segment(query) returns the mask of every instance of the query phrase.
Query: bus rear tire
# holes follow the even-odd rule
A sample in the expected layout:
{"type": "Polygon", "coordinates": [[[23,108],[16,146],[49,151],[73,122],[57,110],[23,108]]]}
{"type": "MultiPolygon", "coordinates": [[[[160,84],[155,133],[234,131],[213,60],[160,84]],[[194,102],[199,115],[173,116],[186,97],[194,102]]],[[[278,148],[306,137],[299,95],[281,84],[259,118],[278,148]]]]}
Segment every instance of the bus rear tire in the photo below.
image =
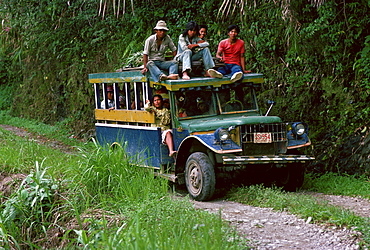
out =
{"type": "Polygon", "coordinates": [[[186,164],[185,173],[185,180],[187,189],[191,198],[198,201],[203,201],[211,199],[215,191],[215,185],[216,181],[215,176],[214,167],[209,158],[205,153],[201,152],[196,152],[191,154],[187,160],[186,164]]]}

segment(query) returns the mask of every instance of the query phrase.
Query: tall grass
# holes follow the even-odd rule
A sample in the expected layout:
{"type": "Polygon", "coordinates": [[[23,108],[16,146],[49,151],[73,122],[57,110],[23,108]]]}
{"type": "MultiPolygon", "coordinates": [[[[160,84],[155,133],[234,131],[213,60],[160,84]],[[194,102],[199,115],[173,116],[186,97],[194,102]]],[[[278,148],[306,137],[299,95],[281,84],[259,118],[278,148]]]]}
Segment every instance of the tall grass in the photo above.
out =
{"type": "Polygon", "coordinates": [[[85,187],[87,193],[99,201],[105,202],[108,200],[118,198],[127,202],[149,200],[155,197],[161,197],[167,195],[168,187],[166,180],[153,178],[154,176],[153,170],[146,168],[138,167],[136,162],[132,162],[136,157],[129,158],[125,153],[125,151],[122,147],[112,148],[103,148],[95,143],[95,149],[87,151],[82,150],[82,157],[80,164],[69,169],[70,175],[74,183],[79,183],[85,187]]]}
{"type": "Polygon", "coordinates": [[[18,243],[37,241],[46,235],[46,228],[50,225],[53,218],[54,209],[57,203],[55,193],[58,189],[59,186],[56,181],[46,174],[46,169],[42,169],[42,164],[36,163],[36,168],[20,184],[17,190],[15,190],[11,196],[6,198],[1,207],[0,220],[0,225],[2,229],[2,233],[0,235],[0,246],[7,247],[19,247],[18,243]]]}
{"type": "Polygon", "coordinates": [[[86,154],[78,167],[69,169],[68,175],[72,178],[75,190],[79,190],[80,197],[74,201],[85,205],[74,204],[74,208],[79,209],[78,213],[81,217],[83,212],[94,207],[99,207],[125,218],[118,221],[117,227],[107,227],[108,222],[98,218],[91,224],[102,224],[104,229],[84,230],[77,230],[79,243],[97,249],[102,247],[132,249],[229,249],[238,248],[246,244],[239,238],[234,230],[226,226],[219,215],[211,215],[206,212],[195,210],[187,198],[172,198],[167,181],[160,178],[154,178],[152,170],[136,166],[135,162],[125,155],[124,149],[119,147],[114,149],[104,150],[97,144],[95,151],[86,154]]]}
{"type": "Polygon", "coordinates": [[[152,170],[139,167],[125,153],[124,148],[104,149],[96,144],[84,146],[74,155],[67,155],[60,152],[24,138],[19,138],[8,131],[0,129],[0,138],[2,142],[0,146],[1,160],[6,161],[3,153],[9,152],[5,172],[10,170],[14,173],[30,173],[23,185],[19,185],[10,196],[0,196],[2,203],[0,207],[0,248],[10,249],[39,248],[54,248],[59,247],[73,249],[175,249],[246,249],[248,242],[238,236],[236,231],[223,222],[220,215],[210,214],[204,211],[195,209],[187,198],[173,197],[166,180],[154,177],[152,170]]]}

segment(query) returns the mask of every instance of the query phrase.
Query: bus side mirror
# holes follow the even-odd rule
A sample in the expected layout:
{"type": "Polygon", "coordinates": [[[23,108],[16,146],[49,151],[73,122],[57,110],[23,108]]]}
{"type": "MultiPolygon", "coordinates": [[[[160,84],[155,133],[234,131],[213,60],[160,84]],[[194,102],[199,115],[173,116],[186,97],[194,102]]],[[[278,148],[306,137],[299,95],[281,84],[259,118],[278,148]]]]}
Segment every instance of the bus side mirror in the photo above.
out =
{"type": "Polygon", "coordinates": [[[268,110],[265,115],[265,116],[269,116],[268,115],[271,110],[274,104],[275,106],[276,102],[271,100],[267,100],[269,101],[267,102],[270,106],[268,110]]]}

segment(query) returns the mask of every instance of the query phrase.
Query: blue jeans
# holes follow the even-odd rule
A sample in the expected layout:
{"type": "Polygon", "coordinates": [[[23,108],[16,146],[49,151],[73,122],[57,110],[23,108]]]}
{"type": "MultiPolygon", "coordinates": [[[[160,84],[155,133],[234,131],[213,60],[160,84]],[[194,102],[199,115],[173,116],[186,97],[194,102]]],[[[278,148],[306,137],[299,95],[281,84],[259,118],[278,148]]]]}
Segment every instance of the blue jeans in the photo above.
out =
{"type": "Polygon", "coordinates": [[[229,73],[231,77],[234,73],[241,72],[243,73],[242,79],[244,78],[244,74],[242,69],[241,66],[240,66],[236,64],[226,64],[225,62],[225,66],[219,68],[216,70],[224,75],[228,75],[229,73]]]}
{"type": "Polygon", "coordinates": [[[166,61],[152,60],[147,62],[147,68],[149,71],[151,75],[151,76],[155,82],[159,82],[160,76],[165,73],[163,73],[162,70],[164,70],[168,71],[169,74],[178,74],[178,62],[174,60],[168,61],[166,61]]]}
{"type": "Polygon", "coordinates": [[[193,51],[188,49],[184,51],[180,57],[179,56],[177,60],[182,61],[182,69],[183,73],[186,70],[191,70],[191,62],[194,61],[198,60],[202,58],[203,59],[203,63],[205,70],[207,70],[214,67],[215,65],[212,57],[210,52],[208,48],[204,48],[193,55],[193,51]]]}

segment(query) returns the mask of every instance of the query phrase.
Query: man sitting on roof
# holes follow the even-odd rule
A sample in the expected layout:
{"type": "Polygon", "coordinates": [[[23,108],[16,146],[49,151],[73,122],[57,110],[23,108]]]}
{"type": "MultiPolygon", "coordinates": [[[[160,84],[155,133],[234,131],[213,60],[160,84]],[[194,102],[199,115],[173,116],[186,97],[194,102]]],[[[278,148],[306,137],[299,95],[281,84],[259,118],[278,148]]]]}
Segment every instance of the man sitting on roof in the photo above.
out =
{"type": "Polygon", "coordinates": [[[245,63],[244,52],[245,54],[244,41],[237,38],[240,31],[240,28],[236,25],[230,25],[228,28],[228,34],[229,38],[221,41],[219,44],[218,49],[216,56],[220,61],[225,63],[225,66],[219,68],[218,71],[214,70],[213,69],[209,70],[209,74],[213,77],[222,78],[223,75],[230,74],[231,76],[231,82],[234,82],[243,79],[243,73],[250,73],[251,71],[245,70],[245,63]]]}
{"type": "Polygon", "coordinates": [[[165,21],[160,20],[154,28],[156,34],[151,35],[145,42],[143,57],[144,68],[141,72],[145,74],[149,71],[151,76],[155,82],[164,81],[169,79],[174,80],[178,79],[178,62],[174,60],[168,61],[165,60],[165,53],[168,47],[172,52],[174,57],[177,52],[176,47],[173,42],[171,38],[166,34],[169,29],[167,27],[165,21]],[[169,75],[164,74],[161,70],[169,71],[169,75]]]}
{"type": "Polygon", "coordinates": [[[208,70],[213,68],[215,65],[209,49],[209,43],[205,41],[198,37],[199,27],[197,23],[193,21],[191,21],[186,24],[186,28],[183,32],[179,37],[178,46],[178,53],[174,59],[182,63],[182,80],[189,80],[190,78],[189,74],[192,70],[192,61],[202,59],[204,67],[206,72],[205,75],[209,77],[208,70]],[[202,50],[195,51],[200,48],[202,48],[202,50]]]}

